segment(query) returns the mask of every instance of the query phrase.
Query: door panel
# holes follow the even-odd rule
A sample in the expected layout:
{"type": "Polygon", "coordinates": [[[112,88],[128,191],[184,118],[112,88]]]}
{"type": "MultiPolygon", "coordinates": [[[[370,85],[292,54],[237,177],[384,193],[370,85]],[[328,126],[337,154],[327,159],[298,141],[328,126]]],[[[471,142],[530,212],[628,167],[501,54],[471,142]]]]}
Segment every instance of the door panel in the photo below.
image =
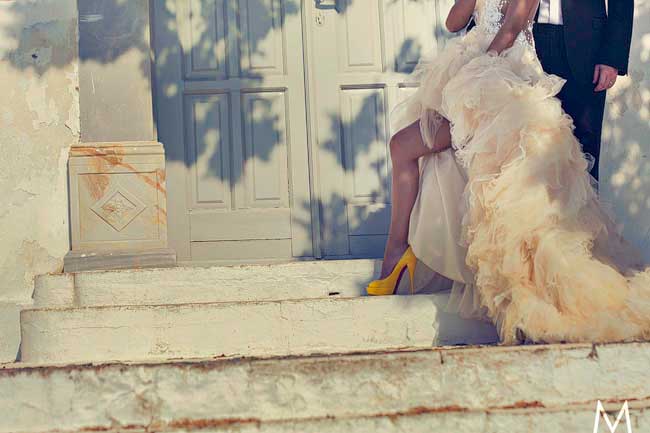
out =
{"type": "Polygon", "coordinates": [[[183,47],[189,47],[185,51],[185,79],[199,79],[203,78],[214,79],[225,79],[228,75],[226,59],[226,39],[225,35],[226,29],[226,16],[224,12],[224,0],[190,0],[184,5],[180,5],[179,18],[187,17],[188,23],[180,23],[183,32],[181,36],[184,40],[183,47]]]}
{"type": "Polygon", "coordinates": [[[343,133],[342,146],[344,150],[343,167],[345,171],[350,203],[363,204],[373,200],[386,202],[388,167],[385,163],[387,159],[386,145],[386,128],[382,120],[385,116],[384,109],[385,94],[384,89],[341,89],[341,102],[343,133]]]}
{"type": "Polygon", "coordinates": [[[170,242],[177,251],[180,261],[200,261],[274,259],[313,255],[303,59],[301,10],[290,0],[162,0],[153,2],[156,79],[156,104],[159,138],[166,148],[169,195],[170,242]]]}
{"type": "Polygon", "coordinates": [[[242,106],[244,114],[245,160],[249,164],[244,164],[245,196],[240,198],[251,208],[288,208],[288,188],[286,138],[286,132],[288,124],[285,114],[287,106],[284,92],[268,92],[264,93],[242,94],[242,106]]]}
{"type": "MultiPolygon", "coordinates": [[[[259,74],[284,74],[284,63],[285,55],[283,39],[287,36],[283,33],[285,29],[282,25],[282,16],[283,0],[239,0],[242,34],[246,36],[243,38],[241,66],[245,76],[255,76],[259,74]],[[260,14],[260,10],[267,11],[260,14]]],[[[299,36],[291,32],[292,37],[299,36]]]]}
{"type": "Polygon", "coordinates": [[[350,72],[371,71],[382,72],[382,59],[384,52],[382,45],[379,4],[375,1],[355,0],[341,0],[337,6],[346,12],[338,15],[339,21],[338,41],[343,51],[338,57],[341,61],[342,71],[350,72]]]}
{"type": "Polygon", "coordinates": [[[315,99],[312,103],[317,141],[316,164],[318,168],[317,187],[320,204],[322,251],[325,256],[381,256],[390,221],[390,159],[387,139],[390,135],[389,116],[391,110],[415,89],[406,80],[421,55],[437,48],[447,34],[441,30],[440,14],[447,12],[453,1],[448,0],[318,0],[308,3],[311,29],[310,55],[314,79],[312,85],[315,99]]]}
{"type": "Polygon", "coordinates": [[[241,212],[225,213],[219,216],[219,224],[215,224],[213,214],[208,212],[196,212],[192,214],[191,237],[192,241],[200,241],[207,238],[213,241],[224,241],[236,239],[237,241],[248,240],[284,239],[289,240],[291,236],[290,216],[286,209],[269,209],[264,211],[263,219],[255,212],[241,212]]]}
{"type": "Polygon", "coordinates": [[[195,161],[190,167],[190,193],[192,205],[195,210],[202,207],[207,209],[214,208],[229,209],[232,203],[230,186],[229,182],[230,176],[230,113],[227,94],[219,95],[193,95],[186,98],[186,113],[185,118],[188,125],[186,138],[188,157],[188,161],[195,161]]]}

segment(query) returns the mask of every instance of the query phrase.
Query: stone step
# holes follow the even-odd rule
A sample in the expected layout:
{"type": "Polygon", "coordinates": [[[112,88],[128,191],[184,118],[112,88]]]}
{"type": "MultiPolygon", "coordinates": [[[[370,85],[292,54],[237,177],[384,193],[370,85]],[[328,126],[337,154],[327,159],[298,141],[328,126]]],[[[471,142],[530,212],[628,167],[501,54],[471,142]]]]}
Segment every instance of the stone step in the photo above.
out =
{"type": "Polygon", "coordinates": [[[317,353],[334,353],[428,347],[439,345],[494,343],[497,339],[494,328],[486,323],[462,319],[444,312],[448,294],[318,299],[252,302],[53,308],[26,309],[21,312],[21,360],[27,362],[58,362],[132,360],[229,356],[276,356],[317,353]]]}
{"type": "MultiPolygon", "coordinates": [[[[60,306],[143,305],[276,300],[336,297],[357,297],[363,295],[368,282],[378,274],[381,264],[380,260],[343,260],[335,261],[321,260],[268,265],[222,266],[206,268],[189,267],[91,272],[72,274],[40,276],[36,281],[35,300],[37,306],[60,306]]],[[[419,292],[430,293],[445,287],[436,281],[419,292]]],[[[404,278],[398,293],[407,293],[408,278],[404,278]]],[[[426,272],[416,272],[416,279],[424,278],[426,272]]]]}
{"type": "MultiPolygon", "coordinates": [[[[407,413],[389,414],[380,414],[361,418],[333,417],[305,420],[289,420],[278,422],[262,422],[253,420],[234,426],[229,422],[201,423],[183,422],[175,424],[173,428],[165,431],[176,433],[186,433],[192,431],[204,433],[348,433],[393,433],[397,432],[420,433],[445,432],[462,433],[593,433],[595,417],[595,404],[587,405],[583,404],[549,410],[540,409],[475,411],[469,412],[452,408],[431,412],[419,409],[407,413]]],[[[650,430],[650,417],[649,400],[630,405],[631,410],[630,423],[631,429],[627,431],[626,418],[621,419],[620,424],[615,424],[616,417],[621,408],[620,404],[604,404],[604,409],[611,412],[608,416],[610,423],[617,428],[611,431],[603,417],[600,420],[597,433],[621,433],[646,432],[650,430]]]]}
{"type": "MultiPolygon", "coordinates": [[[[650,385],[647,372],[650,361],[650,343],[630,343],[603,345],[564,345],[435,349],[396,352],[261,359],[237,359],[62,365],[13,364],[0,367],[0,432],[93,431],[126,432],[158,431],[251,432],[426,432],[555,432],[592,432],[597,401],[601,400],[613,421],[625,401],[629,401],[634,432],[650,431],[650,385]]],[[[630,431],[619,425],[617,432],[630,431]]],[[[606,426],[598,432],[609,432],[606,426]]]]}

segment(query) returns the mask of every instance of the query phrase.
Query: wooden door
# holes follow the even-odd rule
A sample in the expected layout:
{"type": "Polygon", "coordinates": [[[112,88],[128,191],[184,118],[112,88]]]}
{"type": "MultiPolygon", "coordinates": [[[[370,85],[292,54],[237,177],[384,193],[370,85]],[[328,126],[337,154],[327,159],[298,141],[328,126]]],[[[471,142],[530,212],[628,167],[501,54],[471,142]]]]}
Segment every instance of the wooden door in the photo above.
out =
{"type": "Polygon", "coordinates": [[[181,262],[247,262],[280,260],[313,255],[302,30],[302,7],[296,0],[157,0],[152,2],[155,61],[155,106],[159,139],[166,146],[167,166],[169,239],[181,262]]]}
{"type": "Polygon", "coordinates": [[[436,49],[446,36],[441,24],[454,0],[311,0],[307,2],[310,33],[309,48],[313,120],[312,124],[317,141],[315,188],[320,207],[321,252],[326,256],[381,257],[390,220],[390,160],[387,139],[390,135],[388,116],[394,106],[415,89],[404,82],[422,54],[436,49]]]}

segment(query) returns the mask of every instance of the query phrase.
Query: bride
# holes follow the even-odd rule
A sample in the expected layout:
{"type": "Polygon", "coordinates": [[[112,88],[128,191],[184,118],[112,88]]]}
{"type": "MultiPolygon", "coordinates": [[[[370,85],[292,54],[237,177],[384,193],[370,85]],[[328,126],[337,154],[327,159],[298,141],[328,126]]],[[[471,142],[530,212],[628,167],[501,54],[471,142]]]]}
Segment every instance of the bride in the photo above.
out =
{"type": "Polygon", "coordinates": [[[573,124],[556,97],[565,82],[560,77],[544,73],[535,52],[531,28],[539,0],[457,0],[446,23],[451,32],[464,28],[473,15],[477,25],[465,35],[451,40],[435,60],[423,58],[412,75],[420,85],[416,93],[397,107],[392,116],[394,134],[390,141],[393,175],[391,227],[380,278],[367,287],[368,295],[392,295],[404,270],[409,269],[412,289],[416,257],[434,271],[453,281],[450,306],[464,316],[488,319],[496,325],[503,343],[510,344],[526,340],[539,342],[620,341],[650,338],[650,270],[644,269],[637,252],[618,235],[612,219],[599,202],[593,177],[588,172],[591,161],[573,134],[573,124]]]}

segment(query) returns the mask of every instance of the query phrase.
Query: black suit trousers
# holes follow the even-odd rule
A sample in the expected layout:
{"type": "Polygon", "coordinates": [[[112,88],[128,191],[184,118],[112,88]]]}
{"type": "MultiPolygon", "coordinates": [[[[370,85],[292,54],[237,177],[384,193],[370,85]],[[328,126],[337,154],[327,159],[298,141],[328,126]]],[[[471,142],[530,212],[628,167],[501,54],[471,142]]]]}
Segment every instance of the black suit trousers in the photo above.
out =
{"type": "Polygon", "coordinates": [[[598,180],[598,165],[600,153],[602,126],[606,96],[606,92],[593,92],[595,87],[592,83],[593,76],[587,77],[575,77],[569,65],[565,43],[564,30],[562,26],[545,24],[535,24],[534,34],[537,53],[545,72],[559,76],[567,80],[558,97],[561,101],[564,111],[572,117],[575,125],[574,134],[582,145],[583,152],[591,154],[596,161],[591,173],[598,180]]]}

